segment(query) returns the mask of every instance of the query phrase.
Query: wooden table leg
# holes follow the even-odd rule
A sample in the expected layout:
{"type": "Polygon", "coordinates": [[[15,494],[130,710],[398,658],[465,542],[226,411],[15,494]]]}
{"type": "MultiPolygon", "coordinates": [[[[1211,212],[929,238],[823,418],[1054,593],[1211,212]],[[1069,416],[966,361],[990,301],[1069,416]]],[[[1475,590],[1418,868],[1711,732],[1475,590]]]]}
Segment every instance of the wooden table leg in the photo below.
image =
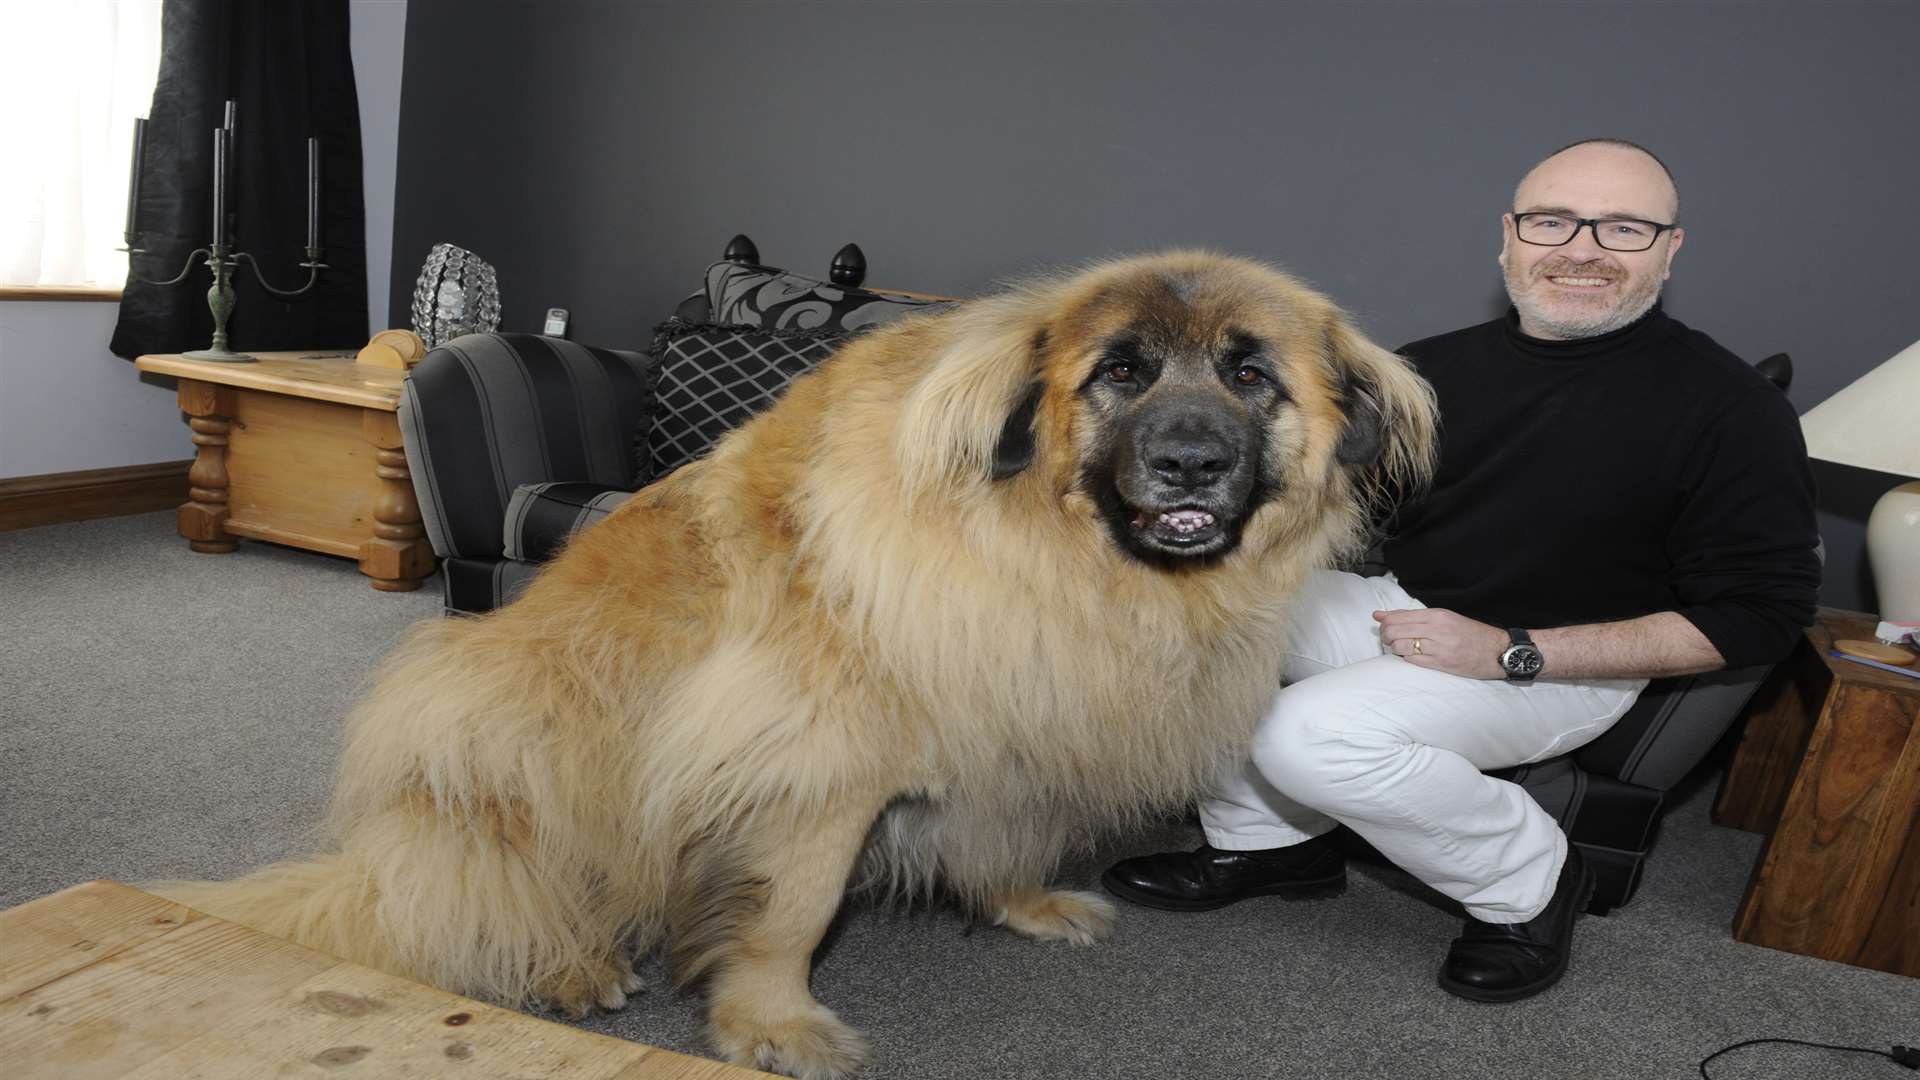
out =
{"type": "Polygon", "coordinates": [[[362,545],[358,566],[371,580],[372,588],[383,591],[409,591],[419,588],[422,579],[434,572],[434,554],[425,536],[395,413],[369,409],[362,411],[362,434],[376,449],[376,475],[381,479],[381,491],[374,505],[374,536],[362,545]]]}
{"type": "Polygon", "coordinates": [[[1821,707],[1807,749],[1733,925],[1736,940],[1907,975],[1920,975],[1920,754],[1920,699],[1873,686],[1834,684],[1821,707]]]}
{"type": "Polygon", "coordinates": [[[1767,677],[1746,712],[1746,720],[1734,757],[1722,779],[1712,817],[1715,824],[1765,835],[1773,832],[1803,759],[1833,677],[1812,647],[1803,638],[1790,656],[1767,677]]]}
{"type": "Polygon", "coordinates": [[[187,415],[197,453],[189,472],[189,500],[177,509],[177,531],[188,540],[193,551],[201,553],[228,553],[236,550],[236,540],[223,529],[228,514],[229,486],[226,458],[235,400],[233,390],[215,384],[182,378],[178,384],[178,405],[187,415]]]}

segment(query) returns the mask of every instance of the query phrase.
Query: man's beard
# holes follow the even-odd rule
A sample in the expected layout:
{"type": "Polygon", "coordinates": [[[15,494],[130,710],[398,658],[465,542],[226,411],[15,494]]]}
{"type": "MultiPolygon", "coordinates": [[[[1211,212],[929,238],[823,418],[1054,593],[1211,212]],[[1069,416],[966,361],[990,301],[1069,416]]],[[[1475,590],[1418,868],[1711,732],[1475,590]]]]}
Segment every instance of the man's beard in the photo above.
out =
{"type": "Polygon", "coordinates": [[[1660,297],[1662,278],[1652,271],[1637,280],[1600,260],[1577,263],[1550,260],[1535,266],[1528,279],[1522,279],[1511,260],[1502,261],[1505,282],[1510,299],[1521,314],[1523,327],[1530,327],[1535,334],[1561,340],[1575,340],[1599,336],[1624,327],[1644,316],[1660,297]],[[1549,276],[1626,278],[1626,288],[1613,304],[1579,303],[1574,297],[1555,297],[1556,303],[1535,294],[1536,287],[1555,288],[1544,280],[1549,276]]]}

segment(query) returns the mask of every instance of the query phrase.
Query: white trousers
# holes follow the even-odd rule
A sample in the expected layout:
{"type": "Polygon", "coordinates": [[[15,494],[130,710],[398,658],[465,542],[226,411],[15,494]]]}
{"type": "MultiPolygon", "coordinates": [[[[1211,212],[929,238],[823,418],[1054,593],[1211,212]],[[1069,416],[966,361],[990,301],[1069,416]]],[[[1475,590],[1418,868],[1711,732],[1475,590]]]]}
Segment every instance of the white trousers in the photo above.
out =
{"type": "Polygon", "coordinates": [[[1255,733],[1248,762],[1199,807],[1209,844],[1230,851],[1295,845],[1344,823],[1389,859],[1487,923],[1515,923],[1533,918],[1546,906],[1566,855],[1566,839],[1554,820],[1517,785],[1481,772],[1537,761],[1569,751],[1601,735],[1631,706],[1646,680],[1538,680],[1529,686],[1468,678],[1417,666],[1386,650],[1372,611],[1423,607],[1390,576],[1371,578],[1331,571],[1316,574],[1297,597],[1279,694],[1255,733]]]}

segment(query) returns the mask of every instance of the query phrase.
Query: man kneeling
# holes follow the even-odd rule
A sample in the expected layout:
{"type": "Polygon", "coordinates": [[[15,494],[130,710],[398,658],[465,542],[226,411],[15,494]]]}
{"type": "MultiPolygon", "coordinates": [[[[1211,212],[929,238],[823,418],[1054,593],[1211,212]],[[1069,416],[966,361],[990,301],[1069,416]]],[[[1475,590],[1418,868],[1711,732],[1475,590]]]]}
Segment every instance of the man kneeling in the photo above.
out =
{"type": "Polygon", "coordinates": [[[1151,907],[1201,911],[1255,896],[1309,898],[1345,887],[1344,851],[1332,830],[1343,824],[1424,883],[1461,903],[1468,916],[1438,975],[1442,989],[1481,1002],[1517,1001],[1553,986],[1568,965],[1573,925],[1592,888],[1592,873],[1555,823],[1519,786],[1482,773],[1566,753],[1600,736],[1625,713],[1649,678],[1779,661],[1812,619],[1819,581],[1812,483],[1798,421],[1785,396],[1734,355],[1662,312],[1658,297],[1682,242],[1676,189],[1665,165],[1644,148],[1617,140],[1586,140],[1547,157],[1522,179],[1504,223],[1500,259],[1512,305],[1506,317],[1402,348],[1437,391],[1444,426],[1440,465],[1431,488],[1399,511],[1384,545],[1388,577],[1323,572],[1299,596],[1281,690],[1255,736],[1247,765],[1200,807],[1207,843],[1197,850],[1123,859],[1102,878],[1116,896],[1151,907]]]}

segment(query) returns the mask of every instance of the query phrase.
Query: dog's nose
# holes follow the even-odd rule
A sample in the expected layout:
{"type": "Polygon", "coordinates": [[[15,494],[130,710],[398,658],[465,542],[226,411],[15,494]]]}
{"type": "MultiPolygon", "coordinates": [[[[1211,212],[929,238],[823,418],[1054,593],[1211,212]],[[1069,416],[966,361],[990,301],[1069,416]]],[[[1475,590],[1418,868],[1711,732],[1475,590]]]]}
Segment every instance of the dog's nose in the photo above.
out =
{"type": "Polygon", "coordinates": [[[1231,472],[1237,462],[1237,453],[1231,444],[1215,434],[1188,433],[1158,441],[1149,457],[1149,466],[1160,479],[1175,486],[1186,488],[1198,488],[1212,485],[1231,472]]]}

